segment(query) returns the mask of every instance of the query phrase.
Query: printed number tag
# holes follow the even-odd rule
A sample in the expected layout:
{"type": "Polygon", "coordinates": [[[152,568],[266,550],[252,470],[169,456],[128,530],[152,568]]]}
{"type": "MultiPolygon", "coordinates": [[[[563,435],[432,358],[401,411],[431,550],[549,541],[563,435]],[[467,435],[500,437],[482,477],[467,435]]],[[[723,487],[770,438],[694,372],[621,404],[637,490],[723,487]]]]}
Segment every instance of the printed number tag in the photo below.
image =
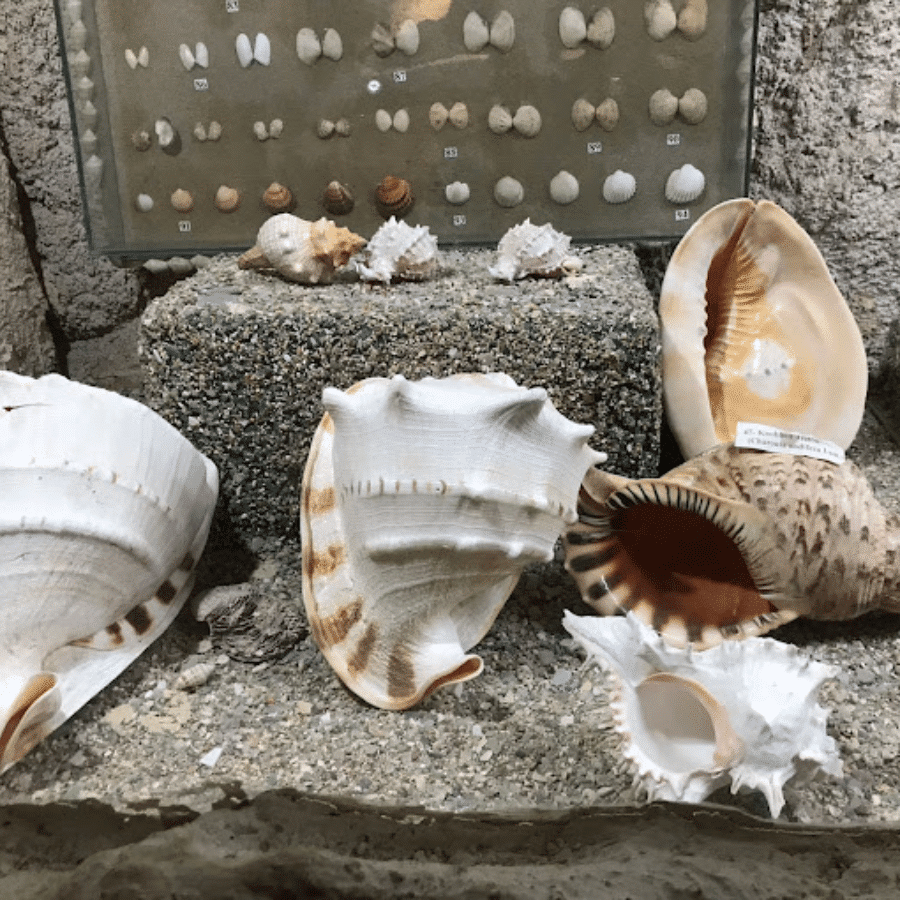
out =
{"type": "Polygon", "coordinates": [[[407,82],[407,72],[404,70],[395,70],[393,73],[393,81],[398,84],[407,82]]]}
{"type": "Polygon", "coordinates": [[[458,156],[458,148],[455,146],[449,146],[444,148],[443,155],[445,159],[456,159],[458,156]]]}
{"type": "Polygon", "coordinates": [[[465,215],[461,214],[457,214],[453,216],[453,225],[457,227],[464,227],[467,223],[467,219],[465,215]]]}
{"type": "Polygon", "coordinates": [[[602,153],[603,147],[602,142],[599,141],[587,142],[587,153],[590,155],[602,153]]]}
{"type": "Polygon", "coordinates": [[[194,91],[207,91],[209,86],[207,78],[195,78],[193,81],[194,91]]]}
{"type": "Polygon", "coordinates": [[[666,137],[666,142],[667,146],[679,146],[681,142],[681,133],[669,133],[666,137]]]}
{"type": "Polygon", "coordinates": [[[674,212],[676,222],[688,221],[690,218],[690,210],[686,209],[679,209],[674,212]]]}
{"type": "Polygon", "coordinates": [[[191,232],[192,228],[190,220],[180,220],[178,223],[178,229],[180,233],[187,233],[191,232]]]}
{"type": "Polygon", "coordinates": [[[239,11],[239,0],[225,0],[225,6],[226,12],[230,13],[234,13],[239,11]]]}

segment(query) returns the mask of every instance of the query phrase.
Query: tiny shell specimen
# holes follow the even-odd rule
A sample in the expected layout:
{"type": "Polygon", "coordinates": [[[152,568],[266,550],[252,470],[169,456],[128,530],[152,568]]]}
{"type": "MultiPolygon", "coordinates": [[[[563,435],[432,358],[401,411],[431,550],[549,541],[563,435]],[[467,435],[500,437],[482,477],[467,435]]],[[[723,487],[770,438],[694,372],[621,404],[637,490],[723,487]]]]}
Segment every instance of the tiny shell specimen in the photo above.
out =
{"type": "Polygon", "coordinates": [[[604,200],[609,203],[615,204],[627,202],[636,193],[636,180],[634,176],[619,169],[605,179],[602,191],[604,200]]]}
{"type": "Polygon", "coordinates": [[[174,690],[191,691],[207,683],[214,673],[216,668],[216,664],[209,662],[199,662],[183,670],[175,679],[172,686],[174,690]]]}
{"type": "Polygon", "coordinates": [[[240,204],[240,193],[235,189],[225,185],[221,185],[218,189],[215,196],[214,203],[217,209],[221,212],[227,213],[236,210],[240,204]]]}
{"type": "Polygon", "coordinates": [[[132,70],[136,69],[138,65],[138,61],[137,56],[134,51],[130,48],[126,48],[124,52],[125,59],[127,64],[132,70]]]}
{"type": "Polygon", "coordinates": [[[512,49],[515,39],[515,22],[512,15],[507,10],[502,10],[496,16],[491,24],[490,31],[490,43],[498,50],[505,53],[512,49]]]}
{"type": "Polygon", "coordinates": [[[707,114],[708,107],[706,95],[700,90],[696,88],[691,88],[686,91],[678,101],[678,112],[681,118],[689,124],[698,124],[704,120],[707,114]]]}
{"type": "Polygon", "coordinates": [[[246,33],[241,33],[236,37],[235,48],[237,57],[241,67],[246,68],[253,62],[254,54],[250,39],[246,33]]]}
{"type": "Polygon", "coordinates": [[[667,200],[674,204],[690,203],[699,198],[705,189],[705,178],[704,173],[691,164],[687,163],[672,172],[668,177],[665,188],[665,195],[667,200]]]}
{"type": "Polygon", "coordinates": [[[524,187],[518,180],[510,176],[503,176],[496,182],[493,193],[495,201],[502,207],[511,208],[520,204],[524,199],[524,187]]]}
{"type": "Polygon", "coordinates": [[[589,43],[601,50],[607,49],[613,42],[615,35],[615,22],[613,12],[607,7],[603,7],[595,13],[587,28],[586,38],[589,43]]]}
{"type": "Polygon", "coordinates": [[[135,202],[136,209],[141,212],[148,212],[152,210],[154,206],[154,202],[151,196],[145,193],[142,193],[137,195],[135,202]]]}
{"type": "Polygon", "coordinates": [[[445,196],[448,202],[457,205],[461,205],[467,202],[470,197],[470,189],[468,184],[460,181],[455,181],[445,186],[445,196]]]}
{"type": "Polygon", "coordinates": [[[335,133],[341,137],[348,137],[351,132],[351,126],[349,120],[346,118],[342,117],[335,121],[335,133]]]}
{"type": "Polygon", "coordinates": [[[670,0],[649,0],[645,4],[645,17],[648,33],[653,40],[661,41],[668,37],[677,27],[677,17],[670,0]]]}
{"type": "Polygon", "coordinates": [[[584,14],[576,7],[566,6],[560,14],[558,28],[561,42],[567,48],[572,49],[576,47],[587,37],[587,25],[584,14]]]}
{"type": "Polygon", "coordinates": [[[239,268],[273,268],[284,277],[300,283],[316,284],[329,282],[337,268],[346,265],[352,255],[360,250],[365,243],[364,239],[324,218],[311,222],[285,212],[269,218],[259,229],[256,245],[240,257],[238,262],[239,268]]]}
{"type": "Polygon", "coordinates": [[[395,46],[408,56],[413,56],[418,52],[420,41],[419,29],[417,23],[411,19],[406,19],[398,26],[394,40],[395,46]]]}
{"type": "Polygon", "coordinates": [[[614,130],[618,123],[619,119],[619,109],[617,101],[612,98],[607,98],[596,108],[596,118],[602,129],[608,131],[614,130]]]}
{"type": "Polygon", "coordinates": [[[185,69],[189,71],[194,68],[195,62],[195,58],[193,52],[187,44],[183,43],[179,47],[179,57],[185,69]]]}
{"type": "Polygon", "coordinates": [[[296,52],[299,59],[304,63],[309,66],[313,65],[319,58],[322,55],[323,49],[318,37],[313,29],[309,28],[301,28],[298,32],[296,38],[296,52]]]}
{"type": "Polygon", "coordinates": [[[176,132],[170,121],[166,118],[157,119],[154,125],[154,130],[160,147],[167,148],[173,145],[176,139],[176,132]]]}
{"type": "Polygon", "coordinates": [[[505,375],[491,373],[409,382],[401,376],[367,379],[345,392],[326,387],[322,398],[327,411],[314,437],[303,478],[300,522],[303,553],[303,598],[312,636],[334,671],[350,689],[372,705],[387,709],[407,709],[438,688],[475,677],[484,668],[481,658],[468,652],[489,629],[527,564],[551,558],[560,526],[574,518],[579,478],[600,455],[585,444],[594,428],[567,420],[555,409],[542,388],[522,388],[505,375]]]}
{"type": "Polygon", "coordinates": [[[566,205],[572,203],[578,198],[580,190],[578,179],[567,171],[562,170],[551,179],[549,187],[550,197],[557,203],[561,205],[566,205]]]}
{"type": "Polygon", "coordinates": [[[141,46],[138,52],[137,57],[138,65],[143,68],[147,68],[149,65],[149,52],[147,46],[141,46]]]}
{"type": "Polygon", "coordinates": [[[497,250],[498,255],[495,265],[489,268],[489,273],[496,279],[510,282],[526,277],[556,277],[576,271],[581,267],[581,260],[568,254],[571,238],[557,231],[548,223],[542,226],[535,226],[527,218],[524,222],[509,229],[500,240],[497,250]]]}
{"type": "Polygon", "coordinates": [[[95,86],[93,81],[85,75],[75,82],[75,91],[77,98],[83,102],[91,101],[93,98],[95,86]]]}
{"type": "Polygon", "coordinates": [[[191,211],[194,206],[194,201],[192,196],[186,189],[178,188],[172,194],[170,198],[170,202],[173,208],[179,212],[186,213],[191,211]]]}
{"type": "Polygon", "coordinates": [[[207,129],[207,140],[214,142],[219,140],[222,134],[222,126],[217,120],[211,120],[207,129]]]}
{"type": "Polygon", "coordinates": [[[290,189],[278,182],[272,182],[266,189],[262,196],[263,203],[270,212],[277,213],[289,212],[294,207],[294,198],[290,189]]]}
{"type": "Polygon", "coordinates": [[[410,126],[410,118],[408,110],[404,108],[395,112],[392,121],[393,128],[398,132],[403,133],[407,132],[410,126]]]}
{"type": "Polygon", "coordinates": [[[255,137],[261,142],[266,141],[269,137],[268,127],[265,122],[258,120],[253,124],[252,129],[255,137]]]}
{"type": "Polygon", "coordinates": [[[707,0],[686,0],[678,15],[677,22],[678,28],[683,35],[690,40],[696,40],[703,35],[706,29],[708,9],[707,0]]]}
{"type": "Polygon", "coordinates": [[[271,59],[271,45],[267,36],[263,33],[257,33],[254,43],[253,54],[253,59],[260,64],[264,66],[269,66],[271,59]]]}
{"type": "Polygon", "coordinates": [[[505,106],[497,104],[490,109],[488,117],[488,126],[491,131],[496,134],[503,134],[509,131],[513,125],[513,117],[509,109],[505,106]]]}
{"type": "Polygon", "coordinates": [[[476,53],[484,49],[490,41],[490,30],[486,21],[476,11],[471,11],[466,16],[463,26],[463,39],[464,45],[469,52],[476,53]]]}
{"type": "Polygon", "coordinates": [[[269,125],[269,137],[272,139],[278,139],[283,134],[284,128],[284,123],[282,119],[276,118],[271,121],[269,125]]]}
{"type": "Polygon", "coordinates": [[[434,102],[429,109],[429,122],[434,130],[440,130],[448,120],[449,113],[446,107],[441,102],[434,102]]]}
{"type": "Polygon", "coordinates": [[[574,102],[571,113],[572,122],[577,131],[584,131],[592,125],[594,121],[596,109],[587,99],[580,98],[574,102]]]}
{"type": "Polygon", "coordinates": [[[744,199],[723,202],[705,213],[682,238],[669,263],[660,293],[663,385],[666,415],[685,458],[735,437],[737,421],[749,421],[809,434],[847,449],[862,422],[869,371],[860,331],[813,241],[791,216],[775,204],[744,199]]]}
{"type": "Polygon", "coordinates": [[[91,67],[91,58],[83,48],[75,54],[69,56],[69,67],[71,72],[78,77],[82,77],[89,74],[91,67]]]}
{"type": "Polygon", "coordinates": [[[414,202],[414,197],[410,183],[404,179],[389,175],[384,177],[376,189],[375,194],[375,203],[379,213],[386,219],[392,216],[402,217],[410,211],[414,202]]]}
{"type": "Polygon", "coordinates": [[[82,20],[80,19],[74,22],[69,30],[68,39],[68,46],[74,53],[86,48],[87,29],[82,20]]]}
{"type": "Polygon", "coordinates": [[[387,110],[383,109],[378,109],[375,114],[375,124],[378,130],[383,133],[387,133],[393,126],[393,118],[387,110]]]}
{"type": "Polygon", "coordinates": [[[90,101],[86,101],[81,108],[81,113],[84,124],[87,127],[95,128],[98,120],[98,112],[95,105],[90,101]]]}
{"type": "Polygon", "coordinates": [[[387,284],[394,280],[403,281],[414,281],[423,280],[433,275],[437,270],[439,261],[437,241],[426,225],[411,226],[391,216],[375,233],[360,256],[353,263],[361,278],[366,281],[379,281],[387,284]]]}
{"type": "Polygon", "coordinates": [[[343,43],[339,33],[333,28],[326,28],[323,35],[321,47],[322,49],[322,55],[334,61],[339,61],[343,55],[343,43]]]}
{"type": "Polygon", "coordinates": [[[389,28],[381,23],[376,23],[372,30],[370,39],[374,52],[380,57],[386,57],[395,51],[395,42],[394,37],[389,28]]]}
{"type": "Polygon", "coordinates": [[[678,98],[667,89],[659,89],[650,96],[649,103],[649,116],[654,125],[666,125],[673,121],[678,111],[678,98]]]}
{"type": "Polygon", "coordinates": [[[768,638],[750,638],[699,652],[674,648],[631,614],[624,618],[578,617],[567,611],[562,624],[588,653],[613,669],[616,696],[612,703],[619,733],[624,737],[624,753],[635,768],[635,787],[649,799],[699,803],[718,788],[730,784],[733,794],[742,789],[762,791],[774,818],[784,806],[783,787],[788,782],[799,784],[816,776],[820,770],[838,779],[843,773],[835,740],[826,734],[826,711],[816,702],[823,682],[838,675],[838,669],[810,660],[796,648],[768,638]]]}
{"type": "Polygon", "coordinates": [[[137,150],[142,152],[148,150],[151,145],[151,137],[148,131],[144,129],[138,129],[133,132],[130,139],[133,147],[137,150]]]}
{"type": "Polygon", "coordinates": [[[354,208],[354,200],[349,190],[344,185],[334,179],[327,186],[322,199],[322,205],[329,212],[335,215],[343,215],[349,213],[354,208]]]}
{"type": "Polygon", "coordinates": [[[453,126],[459,129],[467,128],[469,121],[469,114],[468,109],[465,103],[459,101],[453,104],[449,112],[449,120],[453,126]]]}
{"type": "Polygon", "coordinates": [[[534,137],[540,132],[542,125],[542,120],[539,112],[533,105],[521,105],[517,110],[512,120],[512,126],[519,133],[526,137],[534,137]]]}
{"type": "Polygon", "coordinates": [[[206,128],[202,122],[196,122],[192,132],[195,139],[200,142],[206,142],[208,137],[206,128]]]}
{"type": "Polygon", "coordinates": [[[316,130],[317,136],[322,139],[326,139],[332,136],[335,131],[335,124],[332,120],[322,119],[317,123],[316,130]]]}
{"type": "Polygon", "coordinates": [[[203,42],[199,42],[195,45],[194,54],[195,64],[202,68],[208,68],[209,62],[209,55],[207,46],[203,42]]]}

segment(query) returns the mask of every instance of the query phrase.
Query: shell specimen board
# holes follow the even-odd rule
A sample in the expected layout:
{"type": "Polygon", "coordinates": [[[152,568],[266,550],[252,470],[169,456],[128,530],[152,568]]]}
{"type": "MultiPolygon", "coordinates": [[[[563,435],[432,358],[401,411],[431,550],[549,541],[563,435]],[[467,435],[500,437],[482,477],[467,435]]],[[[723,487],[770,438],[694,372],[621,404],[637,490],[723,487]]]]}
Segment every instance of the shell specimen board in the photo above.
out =
{"type": "Polygon", "coordinates": [[[862,418],[867,387],[867,363],[859,329],[813,241],[790,215],[772,202],[740,199],[721,203],[702,216],[682,239],[671,259],[661,289],[660,305],[664,401],[667,417],[685,458],[733,438],[740,420],[808,434],[847,447],[852,442],[862,418]]]}
{"type": "Polygon", "coordinates": [[[394,280],[403,281],[415,281],[427,279],[436,273],[439,263],[438,242],[426,225],[411,226],[391,216],[376,232],[355,264],[357,270],[363,280],[389,283],[394,280]]]}
{"type": "Polygon", "coordinates": [[[7,768],[74,713],[123,670],[172,622],[191,590],[195,567],[204,547],[218,493],[217,468],[161,417],[133,400],[51,374],[37,380],[0,371],[0,577],[4,610],[0,627],[0,768],[7,768]]]}
{"type": "Polygon", "coordinates": [[[794,647],[765,637],[724,644],[704,651],[672,647],[634,616],[605,618],[576,616],[567,611],[562,625],[592,657],[614,671],[617,697],[612,704],[625,755],[635,768],[635,785],[651,800],[701,801],[718,788],[730,784],[732,792],[757,789],[765,795],[772,817],[777,817],[784,805],[784,784],[808,781],[822,772],[838,778],[844,773],[835,741],[825,733],[827,713],[816,701],[823,682],[837,674],[837,669],[808,659],[794,647]]]}
{"type": "Polygon", "coordinates": [[[888,516],[858,468],[848,461],[841,465],[801,456],[744,450],[720,444],[657,479],[627,480],[592,468],[585,477],[579,499],[579,521],[565,535],[566,566],[575,579],[585,601],[604,615],[628,609],[675,645],[713,646],[725,639],[759,635],[801,615],[819,619],[849,619],[876,608],[900,612],[900,531],[896,520],[888,516]]]}
{"type": "Polygon", "coordinates": [[[304,603],[312,635],[335,672],[352,691],[371,704],[386,709],[407,709],[441,686],[470,679],[482,672],[482,658],[468,652],[487,632],[528,563],[551,560],[555,541],[565,523],[574,521],[578,485],[588,467],[605,456],[586,446],[594,427],[573,423],[555,410],[544,389],[519,387],[510,377],[493,372],[411,382],[402,377],[365,379],[345,392],[327,387],[322,396],[327,411],[314,437],[303,480],[301,514],[304,603]]]}
{"type": "Polygon", "coordinates": [[[527,277],[557,277],[577,271],[581,266],[581,261],[569,253],[571,238],[553,228],[549,223],[539,226],[532,224],[529,218],[505,232],[498,245],[496,261],[489,271],[493,278],[510,282],[527,277]]]}

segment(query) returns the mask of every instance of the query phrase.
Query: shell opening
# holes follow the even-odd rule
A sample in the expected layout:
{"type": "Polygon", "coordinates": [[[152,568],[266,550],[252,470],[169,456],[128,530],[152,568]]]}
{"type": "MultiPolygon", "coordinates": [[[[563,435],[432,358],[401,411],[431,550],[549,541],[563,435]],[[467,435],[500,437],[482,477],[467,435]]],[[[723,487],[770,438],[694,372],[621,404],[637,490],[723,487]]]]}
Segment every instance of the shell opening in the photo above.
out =
{"type": "Polygon", "coordinates": [[[466,681],[479,675],[483,667],[483,662],[481,658],[477,656],[470,656],[463,663],[454,670],[438,678],[430,684],[423,694],[423,698],[428,696],[440,688],[446,685],[466,681]]]}
{"type": "Polygon", "coordinates": [[[41,699],[56,686],[56,677],[47,673],[39,673],[28,682],[12,704],[11,712],[0,734],[0,765],[5,766],[21,758],[44,736],[32,734],[33,729],[52,715],[53,709],[47,710],[45,715],[40,715],[33,722],[29,722],[27,728],[20,731],[19,727],[29,712],[33,710],[41,699]]]}

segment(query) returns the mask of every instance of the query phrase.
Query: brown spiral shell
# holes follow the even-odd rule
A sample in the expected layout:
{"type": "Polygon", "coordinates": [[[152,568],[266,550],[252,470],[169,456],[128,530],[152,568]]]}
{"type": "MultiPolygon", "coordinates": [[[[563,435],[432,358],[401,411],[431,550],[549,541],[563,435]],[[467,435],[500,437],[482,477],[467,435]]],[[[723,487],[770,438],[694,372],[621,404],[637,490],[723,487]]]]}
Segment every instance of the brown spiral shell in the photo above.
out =
{"type": "Polygon", "coordinates": [[[294,206],[294,198],[292,193],[289,188],[277,182],[272,182],[264,192],[262,196],[263,203],[270,212],[275,213],[281,213],[290,211],[294,206]]]}
{"type": "Polygon", "coordinates": [[[414,202],[414,197],[410,183],[404,179],[388,174],[381,182],[376,189],[375,196],[375,203],[379,213],[386,219],[392,217],[401,218],[409,212],[414,202]]]}
{"type": "Polygon", "coordinates": [[[344,215],[349,213],[354,207],[354,198],[348,189],[338,181],[334,180],[327,185],[322,198],[322,205],[328,212],[334,215],[344,215]]]}

